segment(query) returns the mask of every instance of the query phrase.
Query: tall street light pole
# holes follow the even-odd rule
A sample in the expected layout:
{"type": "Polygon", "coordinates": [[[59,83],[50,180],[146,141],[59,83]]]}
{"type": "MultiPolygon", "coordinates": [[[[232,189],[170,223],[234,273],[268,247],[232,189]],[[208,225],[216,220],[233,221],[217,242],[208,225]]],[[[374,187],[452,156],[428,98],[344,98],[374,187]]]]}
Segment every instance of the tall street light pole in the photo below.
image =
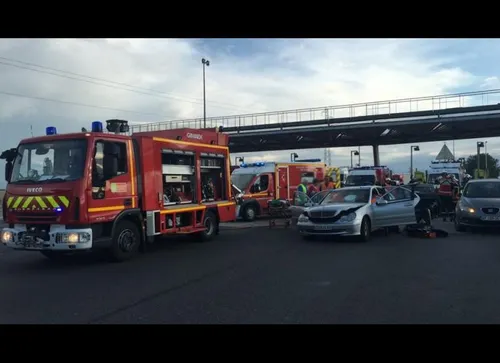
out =
{"type": "Polygon", "coordinates": [[[484,148],[485,146],[484,142],[477,141],[477,173],[476,178],[482,179],[480,176],[481,165],[480,160],[480,154],[481,148],[484,148]]]}
{"type": "Polygon", "coordinates": [[[205,66],[209,67],[208,66],[210,65],[210,61],[204,58],[202,58],[203,72],[203,116],[203,124],[205,129],[206,127],[206,89],[205,84],[206,86],[205,75],[205,66]]]}
{"type": "Polygon", "coordinates": [[[410,149],[410,154],[411,152],[410,159],[410,180],[413,179],[413,151],[418,151],[420,150],[418,145],[412,145],[410,149]]]}
{"type": "Polygon", "coordinates": [[[353,155],[358,156],[359,156],[359,152],[356,150],[351,150],[351,168],[353,168],[353,155]]]}

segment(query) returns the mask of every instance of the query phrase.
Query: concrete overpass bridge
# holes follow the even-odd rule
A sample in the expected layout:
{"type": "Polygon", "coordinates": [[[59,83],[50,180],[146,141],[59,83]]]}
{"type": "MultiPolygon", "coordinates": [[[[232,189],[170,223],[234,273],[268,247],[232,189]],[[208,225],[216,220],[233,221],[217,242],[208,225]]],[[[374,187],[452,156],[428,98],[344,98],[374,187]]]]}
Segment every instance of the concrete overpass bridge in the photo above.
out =
{"type": "MultiPolygon", "coordinates": [[[[375,165],[380,165],[378,145],[385,145],[500,136],[500,89],[493,90],[415,98],[316,108],[207,118],[206,127],[223,126],[226,133],[230,134],[230,149],[232,153],[315,148],[361,146],[372,145],[375,165]]],[[[203,119],[170,121],[148,124],[131,125],[131,132],[162,130],[188,127],[193,128],[203,128],[203,119]]]]}

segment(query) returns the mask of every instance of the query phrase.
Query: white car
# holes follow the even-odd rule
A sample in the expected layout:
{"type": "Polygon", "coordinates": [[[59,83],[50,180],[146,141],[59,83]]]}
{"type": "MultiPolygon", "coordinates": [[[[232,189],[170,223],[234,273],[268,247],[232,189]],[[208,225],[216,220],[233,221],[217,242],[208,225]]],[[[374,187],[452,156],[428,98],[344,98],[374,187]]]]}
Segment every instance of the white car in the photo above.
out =
{"type": "Polygon", "coordinates": [[[388,190],[378,186],[360,186],[356,187],[348,187],[321,192],[310,198],[300,192],[296,192],[292,214],[296,215],[301,211],[297,219],[297,227],[300,233],[306,238],[313,236],[357,236],[363,241],[369,241],[372,231],[383,228],[405,226],[417,223],[415,209],[421,198],[417,194],[402,186],[392,187],[388,190]]]}

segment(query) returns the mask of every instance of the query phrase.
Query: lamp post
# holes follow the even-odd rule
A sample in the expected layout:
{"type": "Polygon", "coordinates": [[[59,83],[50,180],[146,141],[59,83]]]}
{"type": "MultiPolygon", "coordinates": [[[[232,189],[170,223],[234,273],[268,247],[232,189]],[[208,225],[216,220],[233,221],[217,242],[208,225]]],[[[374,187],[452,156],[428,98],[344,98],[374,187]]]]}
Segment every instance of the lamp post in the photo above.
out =
{"type": "Polygon", "coordinates": [[[357,156],[361,155],[360,154],[358,150],[351,150],[351,168],[353,168],[353,155],[357,156]]]}
{"type": "Polygon", "coordinates": [[[480,178],[480,171],[481,167],[480,158],[480,150],[485,147],[485,143],[480,141],[478,141],[477,144],[477,178],[480,178]]]}
{"type": "Polygon", "coordinates": [[[204,122],[203,123],[205,129],[206,127],[206,90],[205,83],[206,85],[205,78],[205,66],[209,67],[208,66],[210,65],[210,61],[204,58],[202,58],[203,72],[203,118],[204,122]]]}
{"type": "Polygon", "coordinates": [[[418,145],[411,145],[410,150],[411,155],[410,156],[410,180],[413,179],[413,151],[418,151],[420,150],[418,145]]]}
{"type": "Polygon", "coordinates": [[[484,144],[485,163],[485,177],[487,178],[489,177],[488,166],[488,160],[487,145],[487,141],[485,141],[484,144]]]}
{"type": "Polygon", "coordinates": [[[294,160],[299,157],[299,155],[295,153],[291,153],[290,155],[290,159],[292,163],[296,161],[294,160]]]}

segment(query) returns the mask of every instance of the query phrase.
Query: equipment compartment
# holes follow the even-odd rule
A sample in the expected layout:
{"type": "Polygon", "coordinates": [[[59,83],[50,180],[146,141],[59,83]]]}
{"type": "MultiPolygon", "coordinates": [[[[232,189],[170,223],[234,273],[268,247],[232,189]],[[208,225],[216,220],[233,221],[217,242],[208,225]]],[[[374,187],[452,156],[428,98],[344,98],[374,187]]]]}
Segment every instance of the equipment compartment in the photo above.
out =
{"type": "Polygon", "coordinates": [[[196,201],[195,178],[195,157],[194,152],[162,149],[162,167],[163,201],[164,206],[179,204],[188,204],[196,201]]]}

